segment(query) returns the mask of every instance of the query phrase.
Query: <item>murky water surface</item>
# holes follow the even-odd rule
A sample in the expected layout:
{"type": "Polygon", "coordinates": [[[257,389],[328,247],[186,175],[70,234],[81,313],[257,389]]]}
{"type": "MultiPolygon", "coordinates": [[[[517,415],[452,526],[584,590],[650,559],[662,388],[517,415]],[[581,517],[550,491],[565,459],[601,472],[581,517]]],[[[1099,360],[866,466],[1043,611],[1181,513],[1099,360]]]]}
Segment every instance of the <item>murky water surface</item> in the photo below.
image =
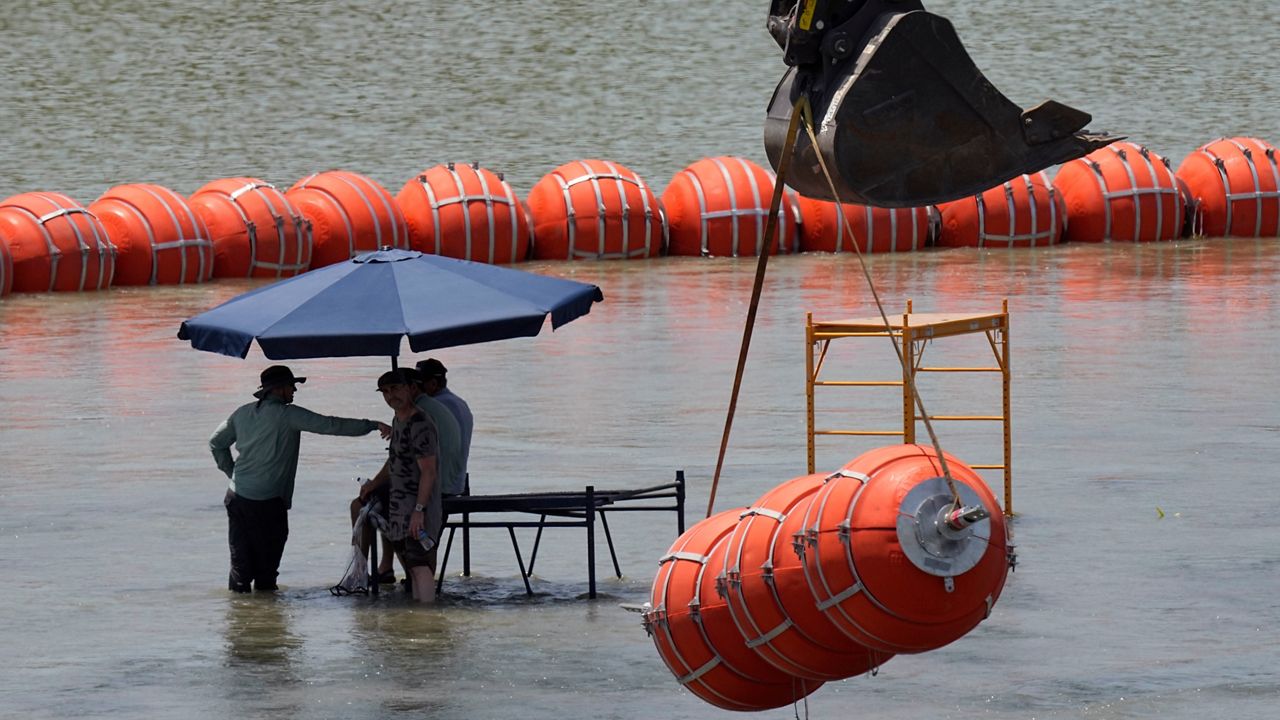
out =
{"type": "MultiPolygon", "coordinates": [[[[719,713],[678,688],[625,604],[645,601],[656,560],[676,534],[670,515],[620,516],[612,522],[625,578],[613,580],[601,542],[602,599],[585,601],[585,553],[577,531],[549,532],[538,560],[535,598],[525,599],[508,542],[498,531],[477,531],[473,578],[449,577],[443,604],[423,611],[396,594],[375,601],[328,596],[346,561],[346,502],[384,452],[376,439],[306,438],[279,596],[246,598],[227,594],[224,483],[204,445],[210,431],[251,392],[265,360],[255,351],[246,362],[193,351],[174,337],[179,321],[251,287],[233,282],[194,287],[12,297],[0,302],[0,568],[8,593],[0,618],[0,715],[28,717],[706,717],[719,713]]],[[[1022,561],[990,619],[965,639],[931,654],[893,659],[876,677],[829,684],[808,700],[813,717],[1267,718],[1280,694],[1280,554],[1276,552],[1274,463],[1280,448],[1275,348],[1280,346],[1280,245],[1273,241],[1215,240],[1150,247],[1074,247],[1008,252],[949,251],[872,258],[870,270],[891,310],[994,312],[1006,296],[1011,303],[1016,531],[1022,561]]],[[[660,189],[679,168],[707,154],[738,154],[761,160],[760,114],[781,69],[758,3],[289,3],[11,2],[0,17],[0,125],[7,130],[0,193],[60,189],[87,203],[115,182],[156,181],[189,193],[212,178],[247,173],[283,184],[328,166],[363,171],[394,189],[435,162],[476,159],[505,172],[522,194],[551,167],[576,157],[605,156],[633,167],[660,189]]],[[[478,417],[471,468],[477,492],[652,485],[684,469],[691,479],[690,522],[706,503],[754,262],[670,260],[526,267],[600,284],[607,298],[590,316],[539,338],[439,352],[478,417]]],[[[1036,2],[937,2],[994,82],[1024,106],[1050,96],[1092,110],[1096,127],[1127,134],[1177,162],[1197,144],[1226,133],[1280,139],[1279,92],[1271,56],[1280,33],[1268,3],[1036,2]]],[[[717,508],[737,506],[804,470],[803,313],[830,319],[875,312],[852,259],[802,255],[773,262],[717,508]]],[[[373,358],[300,362],[300,404],[329,414],[386,416],[372,382],[387,362],[373,358]]],[[[936,381],[922,389],[935,412],[982,410],[998,398],[991,384],[936,381]]],[[[833,423],[892,422],[895,400],[867,393],[819,400],[833,423]]],[[[987,429],[946,427],[943,446],[970,462],[992,462],[999,438],[987,429]]],[[[862,371],[892,373],[892,350],[859,340],[835,360],[862,371]]],[[[833,469],[867,446],[823,442],[817,464],[833,469]]],[[[985,350],[959,340],[927,351],[964,365],[985,350]]]]}

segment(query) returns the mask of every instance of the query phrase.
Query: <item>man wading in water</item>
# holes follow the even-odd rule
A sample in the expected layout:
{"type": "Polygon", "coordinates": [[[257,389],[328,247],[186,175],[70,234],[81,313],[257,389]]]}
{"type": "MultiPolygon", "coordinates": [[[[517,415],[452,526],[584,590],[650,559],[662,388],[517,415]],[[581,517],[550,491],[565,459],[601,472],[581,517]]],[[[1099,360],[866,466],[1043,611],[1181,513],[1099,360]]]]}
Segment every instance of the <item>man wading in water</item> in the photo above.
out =
{"type": "Polygon", "coordinates": [[[402,369],[386,372],[378,379],[378,390],[395,413],[391,433],[387,471],[361,487],[360,500],[365,501],[385,484],[390,483],[387,534],[398,557],[410,576],[414,599],[421,602],[435,602],[434,572],[436,564],[436,546],[443,524],[441,494],[437,458],[439,444],[436,426],[414,403],[418,390],[414,371],[402,369]]]}
{"type": "Polygon", "coordinates": [[[211,436],[209,445],[217,465],[231,480],[224,502],[229,518],[230,571],[229,590],[249,593],[251,583],[258,591],[275,591],[280,561],[288,536],[288,515],[293,493],[302,431],[328,435],[361,436],[378,429],[386,436],[392,428],[383,423],[366,419],[351,419],[321,415],[292,404],[297,384],[305,382],[306,377],[295,377],[288,366],[274,365],[260,374],[260,386],[254,394],[256,401],[239,407],[211,436]],[[230,449],[234,443],[239,457],[233,458],[230,449]]]}

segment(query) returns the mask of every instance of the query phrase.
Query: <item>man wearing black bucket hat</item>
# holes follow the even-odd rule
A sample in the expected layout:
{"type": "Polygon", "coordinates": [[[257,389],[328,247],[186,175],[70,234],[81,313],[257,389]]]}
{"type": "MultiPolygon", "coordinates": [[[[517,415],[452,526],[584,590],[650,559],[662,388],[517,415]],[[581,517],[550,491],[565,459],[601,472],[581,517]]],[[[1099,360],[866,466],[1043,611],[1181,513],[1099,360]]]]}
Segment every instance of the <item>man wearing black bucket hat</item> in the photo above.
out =
{"type": "Polygon", "coordinates": [[[279,565],[288,535],[288,511],[291,505],[297,468],[301,432],[346,436],[361,436],[378,429],[388,435],[391,428],[382,422],[321,415],[292,404],[297,385],[306,381],[306,377],[296,377],[288,366],[273,365],[261,372],[259,388],[253,393],[256,401],[238,407],[218,428],[208,442],[217,465],[231,480],[224,500],[229,520],[230,569],[229,588],[237,592],[249,592],[251,583],[256,590],[275,590],[279,565]],[[235,444],[239,455],[233,458],[230,447],[235,444]]]}

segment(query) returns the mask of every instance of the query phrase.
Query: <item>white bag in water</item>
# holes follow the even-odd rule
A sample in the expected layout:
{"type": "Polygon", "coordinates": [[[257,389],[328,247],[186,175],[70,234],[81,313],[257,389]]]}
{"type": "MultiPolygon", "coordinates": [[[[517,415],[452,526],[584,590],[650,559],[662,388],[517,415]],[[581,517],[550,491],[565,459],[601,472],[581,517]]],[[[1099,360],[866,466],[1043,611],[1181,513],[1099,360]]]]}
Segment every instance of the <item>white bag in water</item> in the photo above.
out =
{"type": "Polygon", "coordinates": [[[341,581],[329,590],[335,596],[358,594],[367,594],[369,590],[369,570],[366,558],[360,547],[360,539],[366,522],[371,523],[373,527],[380,530],[385,529],[386,523],[380,515],[381,505],[379,500],[374,499],[367,503],[361,510],[353,526],[351,550],[351,557],[341,581]]]}

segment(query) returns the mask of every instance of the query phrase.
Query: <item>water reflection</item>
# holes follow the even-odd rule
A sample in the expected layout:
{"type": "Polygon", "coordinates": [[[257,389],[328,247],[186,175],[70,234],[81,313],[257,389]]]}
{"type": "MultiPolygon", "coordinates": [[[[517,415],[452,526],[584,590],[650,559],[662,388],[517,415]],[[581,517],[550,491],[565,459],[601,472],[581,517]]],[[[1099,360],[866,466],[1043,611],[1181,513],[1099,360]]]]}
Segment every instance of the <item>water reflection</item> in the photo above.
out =
{"type": "Polygon", "coordinates": [[[441,607],[423,607],[412,602],[405,593],[395,592],[374,602],[358,600],[352,611],[352,641],[371,683],[364,695],[364,707],[382,709],[376,716],[383,717],[389,714],[410,713],[431,717],[444,717],[451,701],[445,690],[449,678],[466,671],[467,663],[460,654],[458,636],[453,624],[461,619],[461,614],[447,611],[441,607]]]}
{"type": "Polygon", "coordinates": [[[272,681],[297,681],[293,670],[294,660],[302,645],[302,640],[292,632],[289,602],[281,595],[260,593],[246,596],[229,596],[224,619],[224,636],[227,667],[245,667],[250,677],[266,675],[264,679],[272,681]]]}

